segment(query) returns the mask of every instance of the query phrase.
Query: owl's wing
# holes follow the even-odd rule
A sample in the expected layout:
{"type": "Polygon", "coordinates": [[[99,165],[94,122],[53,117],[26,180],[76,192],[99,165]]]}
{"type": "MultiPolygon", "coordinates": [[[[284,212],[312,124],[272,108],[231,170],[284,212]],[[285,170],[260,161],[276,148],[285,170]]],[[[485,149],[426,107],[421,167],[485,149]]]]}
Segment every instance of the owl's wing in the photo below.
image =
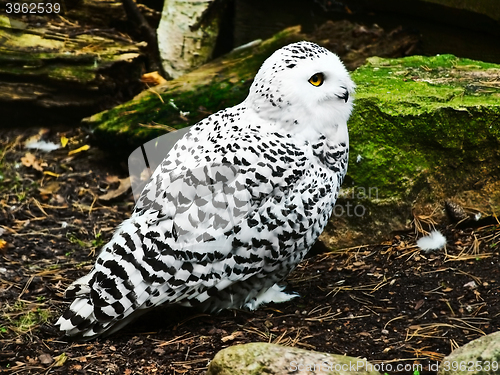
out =
{"type": "Polygon", "coordinates": [[[307,149],[296,145],[277,133],[258,134],[252,133],[241,133],[229,139],[210,139],[200,144],[195,132],[179,142],[153,175],[133,214],[133,219],[141,223],[142,248],[147,248],[147,254],[139,251],[141,263],[158,264],[157,269],[147,267],[149,272],[158,273],[158,269],[177,270],[173,273],[165,272],[161,277],[162,283],[155,283],[160,295],[149,299],[155,304],[180,302],[196,298],[198,302],[209,297],[208,289],[215,293],[236,282],[240,282],[265,271],[271,273],[279,262],[291,257],[292,247],[316,222],[315,218],[326,215],[326,222],[330,212],[324,209],[332,200],[338,186],[328,181],[326,170],[312,170],[307,149]]]}
{"type": "Polygon", "coordinates": [[[71,335],[83,332],[84,336],[93,337],[117,324],[119,328],[137,312],[162,303],[201,304],[218,293],[230,289],[233,285],[255,277],[259,282],[247,286],[250,298],[260,291],[251,288],[267,288],[287,274],[301,258],[298,253],[292,261],[294,247],[316,222],[312,217],[321,215],[321,201],[331,202],[331,191],[336,191],[336,186],[328,186],[312,176],[311,166],[305,151],[277,133],[232,135],[229,140],[207,138],[206,142],[199,142],[198,135],[194,132],[178,142],[155,172],[140,198],[132,216],[120,226],[110,242],[102,250],[91,273],[68,287],[67,297],[77,297],[68,311],[59,321],[61,328],[71,335]],[[267,275],[275,277],[268,286],[267,275]]]}
{"type": "Polygon", "coordinates": [[[303,176],[307,169],[307,158],[304,151],[279,134],[273,133],[258,135],[250,133],[234,136],[230,139],[208,139],[204,142],[198,142],[203,134],[196,134],[197,127],[178,142],[156,170],[142,192],[133,211],[132,217],[147,216],[149,225],[156,223],[168,232],[178,243],[203,243],[221,236],[230,230],[246,216],[260,207],[263,202],[275,196],[284,196],[303,176]],[[160,222],[169,221],[173,226],[169,229],[160,222]]]}

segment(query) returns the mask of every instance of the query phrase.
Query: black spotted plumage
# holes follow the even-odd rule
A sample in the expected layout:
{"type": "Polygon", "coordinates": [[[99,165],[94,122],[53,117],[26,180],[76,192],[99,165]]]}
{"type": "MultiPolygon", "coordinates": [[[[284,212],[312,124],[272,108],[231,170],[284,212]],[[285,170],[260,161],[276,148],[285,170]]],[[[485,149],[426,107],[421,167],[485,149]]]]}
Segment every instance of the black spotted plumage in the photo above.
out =
{"type": "Polygon", "coordinates": [[[297,296],[284,293],[276,284],[285,278],[301,260],[320,235],[330,216],[347,167],[348,149],[347,120],[352,109],[352,96],[354,85],[338,57],[322,47],[309,42],[298,42],[276,51],[263,65],[256,76],[246,100],[234,107],[217,112],[194,126],[178,141],[155,171],[141,194],[130,218],[119,226],[110,242],[104,246],[89,274],[74,282],[67,290],[66,296],[75,300],[57,323],[66,335],[88,339],[120,329],[133,318],[153,307],[163,304],[175,304],[198,307],[207,311],[217,311],[227,308],[257,308],[261,303],[285,301],[297,296]],[[320,72],[324,78],[323,84],[317,87],[309,83],[310,77],[320,72]]]}

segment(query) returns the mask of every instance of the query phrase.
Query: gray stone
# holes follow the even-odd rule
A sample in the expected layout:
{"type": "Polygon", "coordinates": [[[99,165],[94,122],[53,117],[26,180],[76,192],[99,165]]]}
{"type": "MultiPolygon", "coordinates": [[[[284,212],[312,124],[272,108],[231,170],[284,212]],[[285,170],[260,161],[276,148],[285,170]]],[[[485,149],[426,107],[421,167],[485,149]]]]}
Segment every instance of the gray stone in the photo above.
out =
{"type": "Polygon", "coordinates": [[[472,341],[461,347],[455,350],[448,356],[444,358],[440,365],[438,375],[491,375],[500,373],[500,332],[496,332],[472,341]]]}
{"type": "Polygon", "coordinates": [[[291,347],[286,347],[274,344],[262,343],[250,343],[248,344],[231,346],[218,352],[208,367],[207,375],[258,375],[262,374],[273,375],[283,375],[287,374],[302,375],[346,375],[350,374],[367,375],[379,375],[380,373],[375,370],[375,366],[363,359],[326,353],[310,351],[291,347]]]}

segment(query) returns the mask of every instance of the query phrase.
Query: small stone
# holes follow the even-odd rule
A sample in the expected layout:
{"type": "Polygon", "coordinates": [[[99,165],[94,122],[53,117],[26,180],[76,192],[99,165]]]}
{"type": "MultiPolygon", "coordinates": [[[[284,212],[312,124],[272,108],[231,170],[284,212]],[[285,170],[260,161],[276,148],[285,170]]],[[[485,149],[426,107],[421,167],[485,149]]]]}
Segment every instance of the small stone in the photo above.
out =
{"type": "Polygon", "coordinates": [[[52,356],[51,355],[46,353],[42,353],[42,354],[38,356],[38,358],[41,364],[45,365],[49,365],[50,364],[54,361],[52,356]]]}

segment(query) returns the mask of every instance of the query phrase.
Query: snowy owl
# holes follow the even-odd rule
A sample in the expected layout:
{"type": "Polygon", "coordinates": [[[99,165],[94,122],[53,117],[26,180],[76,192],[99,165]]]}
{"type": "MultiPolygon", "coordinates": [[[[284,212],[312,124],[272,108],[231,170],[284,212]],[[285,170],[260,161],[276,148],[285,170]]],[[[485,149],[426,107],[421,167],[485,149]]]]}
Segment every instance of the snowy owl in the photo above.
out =
{"type": "Polygon", "coordinates": [[[285,46],[274,53],[263,63],[252,84],[248,96],[241,104],[219,111],[196,124],[178,141],[152,175],[140,196],[130,218],[122,223],[100,253],[92,270],[69,286],[64,296],[74,300],[56,324],[65,335],[85,340],[116,331],[147,310],[160,305],[178,305],[196,307],[209,312],[242,308],[253,310],[263,303],[288,301],[298,295],[285,293],[278,284],[296,267],[320,235],[331,215],[348,163],[348,135],[347,122],[353,106],[352,96],[355,86],[340,59],[328,50],[313,43],[304,41],[285,46]]]}

